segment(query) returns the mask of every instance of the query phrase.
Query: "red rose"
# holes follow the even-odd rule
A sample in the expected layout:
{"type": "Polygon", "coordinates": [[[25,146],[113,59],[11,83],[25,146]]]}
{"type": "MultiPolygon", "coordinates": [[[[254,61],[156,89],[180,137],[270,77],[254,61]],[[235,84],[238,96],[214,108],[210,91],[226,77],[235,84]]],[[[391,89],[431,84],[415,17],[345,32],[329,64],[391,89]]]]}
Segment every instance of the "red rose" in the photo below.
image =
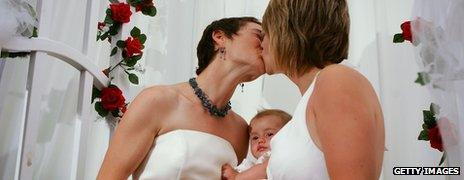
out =
{"type": "Polygon", "coordinates": [[[103,108],[107,109],[105,110],[113,111],[119,108],[121,108],[125,106],[125,99],[123,95],[122,96],[122,92],[118,87],[112,86],[105,88],[101,91],[101,101],[103,108]]]}
{"type": "Polygon", "coordinates": [[[111,4],[110,7],[112,14],[112,19],[115,21],[122,23],[127,23],[130,21],[130,17],[132,14],[132,13],[130,9],[130,5],[125,3],[114,3],[116,4],[111,4]]]}
{"type": "Polygon", "coordinates": [[[443,144],[439,128],[438,127],[438,126],[433,127],[435,128],[428,129],[428,133],[430,141],[431,147],[436,149],[442,152],[443,150],[443,144]]]}
{"type": "Polygon", "coordinates": [[[127,111],[127,107],[125,106],[121,108],[121,112],[124,113],[127,111]]]}
{"type": "Polygon", "coordinates": [[[131,57],[135,55],[138,55],[142,53],[141,48],[142,50],[142,45],[138,38],[132,38],[130,37],[125,40],[125,49],[126,55],[127,57],[131,57]]]}
{"type": "Polygon", "coordinates": [[[411,22],[409,21],[407,21],[402,24],[401,23],[401,28],[403,32],[402,31],[403,39],[411,42],[412,42],[411,24],[411,22]]]}
{"type": "Polygon", "coordinates": [[[103,29],[106,25],[106,23],[102,22],[98,22],[98,30],[101,30],[99,31],[103,30],[103,29]]]}
{"type": "Polygon", "coordinates": [[[144,9],[142,8],[154,6],[153,0],[144,0],[144,1],[136,5],[136,12],[138,12],[142,10],[144,9]]]}

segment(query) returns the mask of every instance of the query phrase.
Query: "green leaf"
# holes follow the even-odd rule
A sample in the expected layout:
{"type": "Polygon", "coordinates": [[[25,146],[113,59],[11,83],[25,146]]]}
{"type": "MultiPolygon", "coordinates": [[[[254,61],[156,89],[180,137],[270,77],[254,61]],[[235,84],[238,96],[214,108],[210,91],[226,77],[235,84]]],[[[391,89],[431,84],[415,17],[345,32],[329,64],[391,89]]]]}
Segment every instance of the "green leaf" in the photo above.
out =
{"type": "Polygon", "coordinates": [[[140,36],[141,32],[139,28],[135,27],[131,30],[130,34],[131,36],[136,38],[140,36]]]}
{"type": "Polygon", "coordinates": [[[126,66],[131,67],[133,67],[137,62],[137,60],[133,58],[127,58],[126,60],[125,58],[126,66]]]}
{"type": "Polygon", "coordinates": [[[113,25],[109,27],[109,29],[108,33],[113,36],[117,34],[118,34],[118,32],[120,25],[119,23],[117,23],[113,24],[113,25]]]}
{"type": "Polygon", "coordinates": [[[417,83],[423,86],[429,83],[430,83],[430,78],[428,74],[424,72],[418,72],[418,74],[417,72],[418,76],[416,80],[415,79],[415,83],[417,83]]]}
{"type": "Polygon", "coordinates": [[[97,32],[97,37],[96,41],[98,41],[99,40],[101,35],[102,35],[102,32],[100,31],[97,32]]]}
{"type": "Polygon", "coordinates": [[[108,115],[109,111],[103,108],[103,106],[101,102],[97,102],[96,104],[95,102],[95,109],[101,117],[106,117],[108,115]]]}
{"type": "Polygon", "coordinates": [[[133,59],[137,61],[141,59],[142,55],[139,55],[131,57],[133,59]]]}
{"type": "Polygon", "coordinates": [[[440,108],[437,104],[431,103],[430,107],[430,111],[435,115],[439,114],[440,110],[440,108]]]}
{"type": "Polygon", "coordinates": [[[33,32],[31,36],[30,37],[30,38],[37,37],[38,37],[38,31],[37,27],[34,27],[33,30],[33,32]]]}
{"type": "Polygon", "coordinates": [[[422,140],[427,141],[429,140],[428,131],[429,130],[422,130],[419,135],[418,138],[418,140],[422,140]]]}
{"type": "Polygon", "coordinates": [[[111,112],[111,113],[113,117],[120,117],[119,112],[121,110],[117,109],[111,112]]]}
{"type": "Polygon", "coordinates": [[[121,40],[118,40],[116,44],[117,46],[117,47],[121,48],[125,48],[126,46],[125,41],[121,40]]]}
{"type": "Polygon", "coordinates": [[[134,6],[142,2],[144,0],[127,0],[127,3],[133,6],[134,6]]]}
{"type": "Polygon", "coordinates": [[[110,8],[107,8],[106,12],[105,10],[106,15],[110,15],[111,17],[112,13],[112,12],[110,8]]]}
{"type": "Polygon", "coordinates": [[[114,22],[114,20],[110,17],[112,16],[107,14],[104,21],[106,24],[113,24],[114,22]]]}
{"type": "Polygon", "coordinates": [[[118,49],[117,47],[114,47],[111,52],[110,56],[112,56],[116,54],[118,49]]]}
{"type": "Polygon", "coordinates": [[[152,6],[151,7],[143,8],[142,11],[143,14],[146,15],[153,17],[157,14],[157,10],[156,7],[152,6]]]}
{"type": "Polygon", "coordinates": [[[109,0],[109,2],[114,3],[119,3],[119,1],[117,0],[109,0]]]}
{"type": "Polygon", "coordinates": [[[423,117],[424,123],[428,126],[426,127],[432,128],[436,126],[436,120],[432,112],[427,110],[423,110],[423,117]]]}
{"type": "Polygon", "coordinates": [[[95,99],[101,96],[101,91],[97,88],[94,86],[93,85],[92,94],[92,98],[91,103],[93,103],[95,99]]]}
{"type": "Polygon", "coordinates": [[[428,124],[423,123],[422,126],[423,130],[428,130],[429,129],[427,125],[428,124]]]}
{"type": "Polygon", "coordinates": [[[393,38],[393,42],[396,43],[400,43],[404,42],[404,39],[402,33],[397,33],[399,34],[395,34],[393,38]]]}
{"type": "Polygon", "coordinates": [[[446,153],[444,152],[441,158],[439,165],[440,166],[443,164],[446,158],[446,153]]]}
{"type": "Polygon", "coordinates": [[[129,81],[132,83],[137,85],[138,83],[139,85],[139,80],[137,75],[130,73],[128,77],[129,77],[129,81]]]}
{"type": "Polygon", "coordinates": [[[142,45],[143,44],[146,42],[147,36],[145,34],[141,34],[138,38],[142,45]]]}
{"type": "Polygon", "coordinates": [[[106,32],[100,36],[100,40],[103,41],[107,38],[109,37],[109,36],[108,32],[106,32]]]}

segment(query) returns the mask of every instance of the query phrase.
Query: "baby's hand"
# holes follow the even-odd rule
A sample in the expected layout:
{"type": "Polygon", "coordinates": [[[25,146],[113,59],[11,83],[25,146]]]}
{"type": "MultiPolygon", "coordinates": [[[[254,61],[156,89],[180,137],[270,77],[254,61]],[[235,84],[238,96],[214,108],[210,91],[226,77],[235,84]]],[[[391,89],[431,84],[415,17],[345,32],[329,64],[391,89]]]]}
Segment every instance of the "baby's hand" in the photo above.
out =
{"type": "Polygon", "coordinates": [[[234,169],[228,164],[226,164],[222,166],[222,179],[225,180],[234,180],[238,173],[235,169],[234,169]]]}

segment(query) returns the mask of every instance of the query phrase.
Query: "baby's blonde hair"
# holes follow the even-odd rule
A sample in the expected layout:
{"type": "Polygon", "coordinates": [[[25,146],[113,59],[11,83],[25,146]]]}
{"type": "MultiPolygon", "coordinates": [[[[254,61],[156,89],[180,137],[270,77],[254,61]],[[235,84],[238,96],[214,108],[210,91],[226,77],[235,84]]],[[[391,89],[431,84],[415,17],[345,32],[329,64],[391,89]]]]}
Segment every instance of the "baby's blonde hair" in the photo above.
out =
{"type": "Polygon", "coordinates": [[[250,124],[251,125],[254,120],[265,116],[276,116],[280,118],[282,120],[283,124],[285,124],[291,120],[292,116],[286,112],[278,109],[265,109],[260,111],[251,119],[250,124]]]}

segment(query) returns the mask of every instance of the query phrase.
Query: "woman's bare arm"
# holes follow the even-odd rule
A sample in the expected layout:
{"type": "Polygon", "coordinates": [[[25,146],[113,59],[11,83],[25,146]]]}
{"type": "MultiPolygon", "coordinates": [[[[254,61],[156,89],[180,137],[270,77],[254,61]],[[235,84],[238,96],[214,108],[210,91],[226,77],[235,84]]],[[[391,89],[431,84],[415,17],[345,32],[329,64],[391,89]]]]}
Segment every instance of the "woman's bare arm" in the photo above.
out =
{"type": "Polygon", "coordinates": [[[376,95],[369,83],[362,75],[346,67],[336,65],[329,69],[325,69],[321,72],[316,84],[312,108],[315,116],[315,125],[318,137],[325,159],[329,175],[331,179],[354,179],[358,180],[369,179],[378,179],[380,172],[382,162],[384,143],[383,119],[379,116],[380,108],[376,95]]]}
{"type": "Polygon", "coordinates": [[[111,140],[102,165],[98,175],[97,179],[102,180],[106,179],[111,180],[127,179],[131,173],[135,171],[138,166],[143,160],[151,147],[154,139],[158,132],[160,125],[159,124],[162,114],[155,112],[166,112],[162,108],[165,106],[157,106],[164,100],[157,94],[161,93],[155,88],[151,88],[142,91],[131,104],[121,121],[118,125],[111,140]]]}

